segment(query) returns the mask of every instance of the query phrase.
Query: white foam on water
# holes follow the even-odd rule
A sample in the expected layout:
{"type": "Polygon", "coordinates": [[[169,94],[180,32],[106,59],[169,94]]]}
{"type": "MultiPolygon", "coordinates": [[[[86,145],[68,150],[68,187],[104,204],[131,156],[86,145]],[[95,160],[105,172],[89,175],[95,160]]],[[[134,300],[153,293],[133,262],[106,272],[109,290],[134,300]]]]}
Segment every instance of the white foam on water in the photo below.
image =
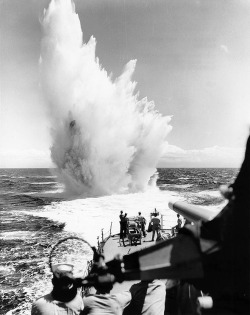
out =
{"type": "Polygon", "coordinates": [[[31,182],[28,184],[33,185],[52,185],[50,184],[58,185],[58,183],[53,181],[54,182],[31,182]]]}
{"type": "Polygon", "coordinates": [[[31,237],[32,233],[33,234],[35,233],[32,231],[20,231],[16,230],[18,231],[14,231],[2,232],[0,234],[0,238],[5,239],[3,240],[20,239],[26,239],[27,237],[31,237]]]}
{"type": "MultiPolygon", "coordinates": [[[[47,178],[57,178],[57,176],[55,175],[50,175],[46,176],[42,175],[33,175],[35,176],[31,175],[33,176],[28,175],[30,176],[25,176],[25,178],[44,178],[42,179],[47,178]]],[[[53,172],[53,169],[51,169],[51,172],[53,172]]]]}
{"type": "Polygon", "coordinates": [[[223,200],[220,204],[210,205],[202,205],[202,208],[206,209],[206,208],[211,211],[217,214],[225,207],[228,202],[228,200],[224,199],[226,200],[223,200]]]}
{"type": "Polygon", "coordinates": [[[207,195],[213,197],[220,197],[222,196],[219,190],[204,190],[199,192],[196,194],[203,195],[207,195]]]}
{"type": "Polygon", "coordinates": [[[101,66],[98,59],[95,55],[96,41],[93,35],[87,43],[83,43],[83,35],[79,18],[75,11],[74,3],[70,0],[52,0],[48,8],[44,13],[44,17],[42,22],[43,34],[40,63],[41,77],[41,84],[47,104],[48,117],[51,127],[52,144],[51,149],[51,157],[57,168],[57,176],[65,185],[67,191],[84,197],[105,195],[117,193],[146,191],[151,178],[156,173],[156,165],[166,149],[166,136],[172,128],[169,124],[171,116],[162,116],[155,108],[154,101],[148,101],[147,98],[139,99],[139,95],[136,91],[136,82],[132,81],[132,76],[135,70],[136,60],[132,60],[127,63],[122,74],[117,78],[113,80],[101,66]]]}
{"type": "Polygon", "coordinates": [[[181,188],[186,189],[184,188],[189,188],[193,186],[193,184],[170,184],[168,185],[172,187],[170,188],[177,188],[177,189],[181,188]]]}
{"type": "Polygon", "coordinates": [[[161,191],[155,188],[145,193],[135,193],[120,195],[114,195],[95,198],[75,199],[76,200],[55,202],[50,205],[44,206],[43,210],[39,210],[38,215],[46,217],[53,220],[66,223],[65,230],[78,233],[79,235],[83,237],[91,244],[96,246],[97,240],[97,236],[101,236],[101,229],[104,229],[104,237],[107,236],[112,221],[112,234],[119,233],[119,216],[121,209],[130,216],[137,216],[139,211],[142,213],[149,222],[150,214],[155,208],[166,217],[167,226],[172,226],[176,224],[176,213],[168,209],[168,201],[174,197],[178,198],[178,195],[172,192],[161,191]]]}

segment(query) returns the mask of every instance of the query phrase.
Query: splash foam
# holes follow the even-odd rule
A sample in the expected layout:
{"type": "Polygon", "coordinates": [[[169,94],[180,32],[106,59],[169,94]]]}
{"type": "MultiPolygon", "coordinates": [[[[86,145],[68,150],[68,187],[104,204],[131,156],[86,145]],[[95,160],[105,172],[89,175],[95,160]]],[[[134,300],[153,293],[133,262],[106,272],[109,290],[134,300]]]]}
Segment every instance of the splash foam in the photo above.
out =
{"type": "Polygon", "coordinates": [[[139,94],[135,92],[136,84],[132,79],[136,64],[136,60],[129,61],[125,67],[123,73],[114,81],[101,66],[95,55],[96,41],[93,35],[87,43],[83,43],[81,25],[73,3],[69,0],[52,0],[48,8],[44,13],[42,24],[44,33],[41,46],[41,54],[40,63],[42,88],[48,105],[52,137],[51,156],[58,169],[58,173],[65,186],[67,191],[87,196],[95,196],[116,193],[144,191],[148,186],[151,176],[155,174],[157,163],[162,155],[166,144],[166,136],[171,129],[169,125],[170,117],[163,117],[155,108],[154,103],[146,98],[139,100],[139,94]]]}

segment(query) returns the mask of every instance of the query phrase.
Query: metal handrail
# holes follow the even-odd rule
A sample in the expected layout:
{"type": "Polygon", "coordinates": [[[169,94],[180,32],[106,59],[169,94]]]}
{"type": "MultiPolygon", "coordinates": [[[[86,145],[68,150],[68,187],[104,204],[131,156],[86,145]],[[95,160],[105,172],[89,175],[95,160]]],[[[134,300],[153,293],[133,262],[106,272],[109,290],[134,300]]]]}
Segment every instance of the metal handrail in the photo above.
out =
{"type": "Polygon", "coordinates": [[[101,229],[101,236],[97,236],[97,247],[99,252],[102,252],[103,250],[103,245],[107,239],[111,236],[112,232],[112,223],[111,221],[110,228],[105,232],[104,233],[104,228],[101,229]]]}

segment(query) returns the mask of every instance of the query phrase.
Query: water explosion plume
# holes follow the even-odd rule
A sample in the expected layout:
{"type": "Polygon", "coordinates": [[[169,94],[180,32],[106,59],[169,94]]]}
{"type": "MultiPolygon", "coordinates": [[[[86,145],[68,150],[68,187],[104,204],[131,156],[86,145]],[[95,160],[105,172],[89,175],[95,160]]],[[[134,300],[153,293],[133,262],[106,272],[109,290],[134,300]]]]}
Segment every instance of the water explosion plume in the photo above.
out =
{"type": "Polygon", "coordinates": [[[166,137],[171,128],[168,124],[171,117],[164,117],[154,109],[154,102],[150,102],[145,98],[138,100],[138,96],[135,92],[136,83],[131,80],[136,64],[135,59],[128,62],[123,72],[116,80],[112,80],[104,69],[100,66],[99,61],[95,56],[96,40],[92,35],[88,43],[83,43],[81,26],[73,4],[70,0],[52,0],[44,15],[42,23],[44,35],[42,39],[40,65],[42,88],[48,104],[52,139],[51,156],[58,169],[59,174],[67,189],[85,196],[94,196],[107,194],[146,190],[150,177],[155,173],[157,163],[163,152],[166,141],[166,137]]]}

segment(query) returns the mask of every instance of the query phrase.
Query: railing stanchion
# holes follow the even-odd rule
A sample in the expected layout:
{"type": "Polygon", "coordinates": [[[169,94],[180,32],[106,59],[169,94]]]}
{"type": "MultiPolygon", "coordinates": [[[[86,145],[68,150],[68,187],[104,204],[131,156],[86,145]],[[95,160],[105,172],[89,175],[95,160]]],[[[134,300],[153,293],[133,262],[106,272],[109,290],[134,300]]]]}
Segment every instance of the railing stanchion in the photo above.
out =
{"type": "Polygon", "coordinates": [[[98,250],[100,250],[100,247],[99,236],[97,236],[97,242],[98,250]]]}
{"type": "Polygon", "coordinates": [[[111,221],[110,230],[110,237],[112,233],[112,223],[111,221]]]}

